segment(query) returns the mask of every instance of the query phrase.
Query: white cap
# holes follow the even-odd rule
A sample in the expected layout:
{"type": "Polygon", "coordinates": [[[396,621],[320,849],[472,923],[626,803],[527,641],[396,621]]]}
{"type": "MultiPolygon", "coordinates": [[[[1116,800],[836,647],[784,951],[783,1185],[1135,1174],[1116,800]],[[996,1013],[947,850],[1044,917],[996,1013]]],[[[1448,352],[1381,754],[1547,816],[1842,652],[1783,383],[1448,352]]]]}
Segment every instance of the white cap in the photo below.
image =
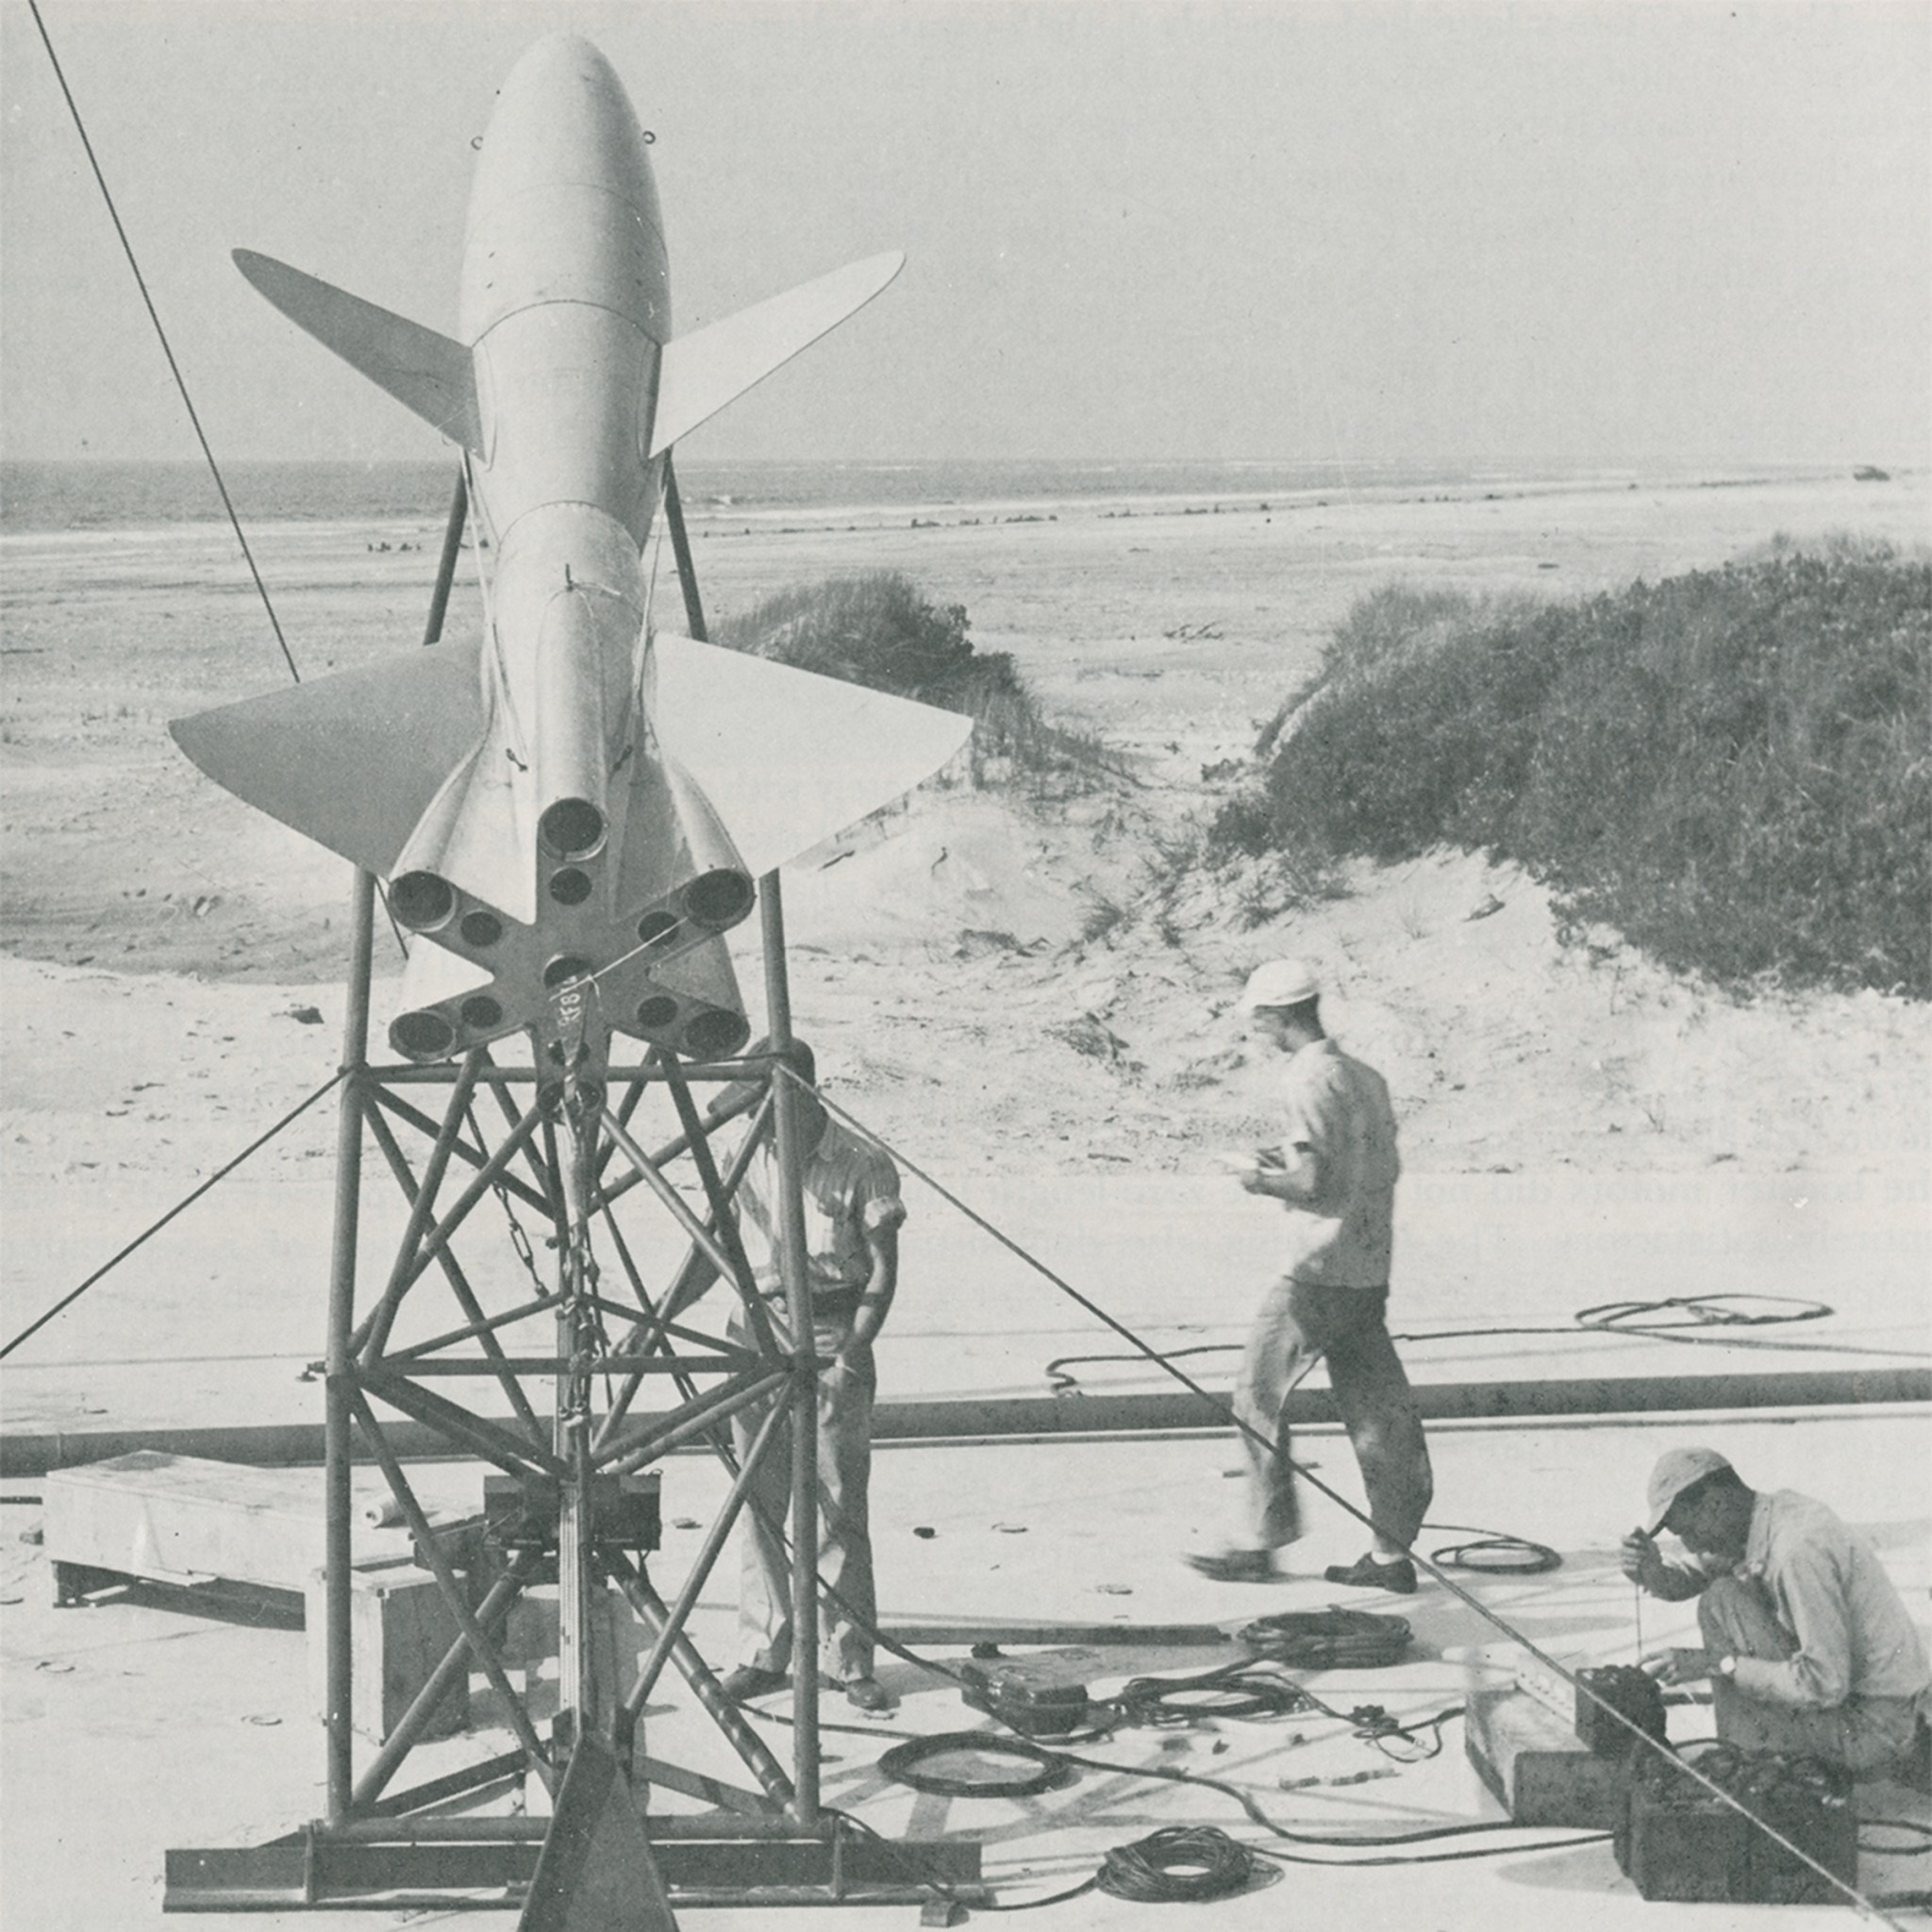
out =
{"type": "Polygon", "coordinates": [[[1250,974],[1240,1002],[1241,1011],[1290,1008],[1318,997],[1322,989],[1314,970],[1307,961],[1291,958],[1266,961],[1250,974]]]}
{"type": "Polygon", "coordinates": [[[1674,1504],[1686,1490],[1716,1472],[1733,1468],[1723,1455],[1707,1447],[1689,1447],[1667,1451],[1660,1457],[1650,1478],[1647,1495],[1647,1533],[1653,1537],[1660,1532],[1674,1504]]]}

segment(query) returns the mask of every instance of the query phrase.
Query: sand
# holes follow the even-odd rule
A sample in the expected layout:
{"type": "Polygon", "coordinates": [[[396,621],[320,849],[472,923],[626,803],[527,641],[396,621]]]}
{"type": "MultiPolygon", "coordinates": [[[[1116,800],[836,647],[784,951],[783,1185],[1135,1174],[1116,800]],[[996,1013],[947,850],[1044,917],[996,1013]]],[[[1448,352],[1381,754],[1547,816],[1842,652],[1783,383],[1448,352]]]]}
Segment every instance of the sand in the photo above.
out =
{"type": "MultiPolygon", "coordinates": [[[[1355,595],[1388,581],[1573,595],[1841,530],[1923,541],[1932,492],[1924,476],[1871,487],[1842,478],[1708,487],[1518,488],[1257,504],[925,506],[917,514],[700,520],[697,557],[713,613],[837,571],[896,568],[969,611],[981,647],[1010,650],[1051,709],[1132,753],[1131,780],[1055,804],[940,784],[820,852],[785,879],[793,1003],[837,1102],[1166,1347],[1235,1341],[1270,1261],[1272,1225],[1214,1158],[1268,1133],[1271,1074],[1232,1010],[1246,968],[1289,949],[1322,964],[1335,1029],[1391,1077],[1407,1165],[1398,1233],[1400,1314],[1410,1328],[1554,1321],[1614,1294],[1752,1291],[1827,1295],[1839,1313],[1803,1332],[1832,1346],[1923,1351],[1932,1049],[1927,1009],[1880,995],[1734,998],[1657,966],[1606,932],[1566,947],[1536,882],[1460,853],[1350,874],[1343,896],[1290,908],[1265,867],[1193,875],[1158,905],[1147,861],[1211,811],[1355,595]]],[[[331,1076],[341,1051],[346,871],[205,783],[172,748],[165,719],[281,681],[274,641],[224,535],[214,529],[5,539],[0,1131],[9,1334],[331,1076]]],[[[157,1926],[160,1846],[255,1842],[315,1811],[320,1766],[296,1634],[229,1628],[138,1597],[89,1617],[50,1610],[29,1507],[0,1513],[7,1674],[8,1921],[22,1925],[157,1926]]],[[[0,1369],[7,1431],[312,1419],[334,1127],[317,1107],[0,1369]]],[[[1240,1602],[1174,1561],[1232,1509],[1225,1439],[881,1452],[875,1510],[890,1612],[1224,1620],[1332,1598],[1318,1580],[1240,1602]]],[[[1610,1556],[1651,1457],[1688,1421],[1441,1435],[1439,1511],[1562,1542],[1566,1571],[1489,1592],[1540,1640],[1576,1658],[1629,1656],[1629,1600],[1610,1556]]],[[[880,1355],[888,1397],[1041,1392],[1050,1357],[1108,1344],[1023,1269],[915,1190],[907,1291],[880,1355]]],[[[1092,1777],[1045,1807],[908,1804],[871,1770],[875,1740],[827,1734],[828,1795],[891,1830],[976,1831],[1010,1896],[1077,1882],[1107,1846],[1184,1816],[1237,1824],[1222,1799],[1092,1777]]],[[[1381,1762],[1345,1736],[1230,1725],[1132,1741],[1118,1754],[1239,1776],[1301,1827],[1355,1829],[1493,1815],[1460,1751],[1358,1790],[1349,1779],[1381,1762]]],[[[309,675],[411,646],[421,629],[437,525],[267,529],[258,551],[299,663],[309,675]]],[[[1751,1474],[1817,1489],[1874,1535],[1916,1609],[1926,1586],[1923,1411],[1724,1423],[1751,1474]]],[[[1601,1845],[1407,1874],[1291,1874],[1300,1909],[1421,1924],[1643,1921],[1601,1845]]],[[[1548,1337],[1407,1348],[1418,1380],[1840,1366],[1857,1358],[1548,1337]]],[[[1416,1600],[1422,1655],[1385,1681],[1330,1686],[1419,1716],[1459,1697],[1459,1653],[1491,1633],[1437,1594],[1416,1600]]],[[[689,1457],[668,1472],[667,1588],[721,1479],[689,1457]]],[[[912,1729],[966,1722],[951,1692],[890,1665],[912,1729]]],[[[1357,1527],[1324,1506],[1296,1560],[1306,1574],[1355,1550],[1357,1527]]],[[[1165,1909],[1089,1898],[1049,1915],[1056,1926],[1152,1924],[1165,1909]]],[[[697,1613],[707,1651],[729,1652],[729,1574],[697,1613]]],[[[473,1270],[489,1304],[511,1291],[516,1265],[502,1242],[473,1270]]],[[[1286,1891],[1216,1908],[1228,1924],[1277,1924],[1286,1891]]],[[[1144,1370],[1101,1363],[1078,1371],[1093,1390],[1153,1386],[1144,1370]]],[[[1315,1433],[1307,1453],[1354,1494],[1345,1445],[1315,1433]]],[[[1866,1867],[1868,1888],[1924,1882],[1922,1859],[1866,1867]]],[[[384,940],[375,1007],[386,1021],[398,961],[384,940]]],[[[1127,1654],[1112,1668],[1178,1670],[1188,1656],[1127,1654]]],[[[1651,1642],[1686,1634],[1658,1609],[1651,1642]]]]}
{"type": "MultiPolygon", "coordinates": [[[[714,614],[838,571],[904,569],[937,601],[965,605],[980,648],[1010,650],[1051,710],[1133,754],[1128,781],[1053,805],[937,784],[787,873],[795,1009],[839,1097],[888,1137],[950,1172],[1199,1172],[1266,1126],[1271,1073],[1244,1039],[1231,1002],[1249,965],[1284,950],[1312,957],[1332,981],[1331,1025],[1391,1077],[1411,1169],[1446,1172],[1814,1170],[1924,1175],[1932,1122],[1932,1014],[1882,994],[1739,1000],[1656,966],[1606,932],[1562,946],[1543,890],[1516,870],[1447,851],[1394,870],[1357,867],[1341,898],[1297,907],[1266,864],[1186,879],[1160,918],[1150,864],[1246,777],[1257,728],[1313,664],[1324,633],[1360,592],[1387,581],[1570,596],[1843,530],[1914,542],[1931,527],[1932,478],[1671,487],[1557,488],[1242,503],[1035,506],[1024,524],[999,506],[933,505],[909,519],[867,512],[693,524],[701,582],[714,614]]],[[[6,540],[4,784],[4,1143],[8,1180],[82,1181],[151,1174],[158,1199],[236,1150],[328,1075],[339,1053],[348,878],[341,863],[205,782],[166,738],[166,718],[283,681],[278,652],[225,530],[214,526],[6,540]]],[[[276,525],[258,535],[259,558],[296,658],[309,676],[408,647],[420,633],[437,528],[276,525]],[[391,537],[429,548],[376,552],[391,537]]],[[[328,1130],[318,1119],[258,1156],[253,1174],[312,1173],[328,1130]]],[[[450,631],[475,621],[473,583],[459,590],[450,631]]],[[[400,955],[385,937],[376,971],[391,983],[400,955]]]]}

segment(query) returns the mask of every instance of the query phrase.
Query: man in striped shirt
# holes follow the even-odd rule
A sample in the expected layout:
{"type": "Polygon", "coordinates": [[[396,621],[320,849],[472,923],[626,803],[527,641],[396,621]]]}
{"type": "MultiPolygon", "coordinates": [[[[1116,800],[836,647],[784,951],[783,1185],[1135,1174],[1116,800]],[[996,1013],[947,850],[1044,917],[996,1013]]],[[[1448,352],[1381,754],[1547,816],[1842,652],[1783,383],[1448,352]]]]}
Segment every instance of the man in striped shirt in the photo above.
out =
{"type": "MultiPolygon", "coordinates": [[[[836,1594],[821,1598],[819,1669],[862,1710],[886,1709],[892,1700],[873,1675],[872,1628],[876,1623],[875,1585],[869,1530],[870,1430],[876,1383],[872,1346],[891,1307],[897,1280],[899,1227],[906,1217],[897,1171],[884,1152],[832,1120],[814,1094],[815,1064],[809,1048],[795,1041],[782,1058],[795,1074],[808,1278],[813,1313],[815,1353],[831,1360],[818,1379],[817,1441],[820,1524],[819,1574],[836,1594]]],[[[790,1422],[781,1421],[764,1459],[742,1523],[740,1627],[742,1663],[723,1680],[726,1693],[741,1699],[782,1687],[793,1667],[791,1574],[786,1549],[772,1526],[789,1524],[790,1422]]],[[[779,1177],[774,1141],[768,1133],[737,1191],[741,1231],[759,1293],[782,1329],[787,1297],[778,1261],[779,1177]]],[[[770,1410],[760,1405],[733,1416],[733,1436],[741,1460],[748,1455],[770,1410]]],[[[741,1315],[733,1322],[733,1340],[750,1342],[741,1315]]]]}

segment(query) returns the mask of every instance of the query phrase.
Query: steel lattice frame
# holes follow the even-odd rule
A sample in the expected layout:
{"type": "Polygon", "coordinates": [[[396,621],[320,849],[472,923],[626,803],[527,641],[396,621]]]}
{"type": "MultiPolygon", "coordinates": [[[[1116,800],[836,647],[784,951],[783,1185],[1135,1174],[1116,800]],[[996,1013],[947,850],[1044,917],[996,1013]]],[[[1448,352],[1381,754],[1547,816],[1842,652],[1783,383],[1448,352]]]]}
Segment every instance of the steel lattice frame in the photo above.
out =
{"type": "MultiPolygon", "coordinates": [[[[790,1419],[787,1537],[794,1553],[818,1550],[816,1357],[806,1277],[794,1085],[772,1070],[791,1038],[782,907],[775,874],[758,888],[770,1055],[702,1065],[653,1047],[636,1063],[611,1064],[609,1033],[581,1012],[569,1065],[501,1064],[484,1047],[449,1065],[372,1065],[367,1058],[375,881],[356,874],[325,1361],[325,1816],[297,1835],[253,1850],[169,1852],[168,1909],[372,1905],[528,1884],[547,1821],[426,1811],[537,1776],[555,1797],[577,1739],[596,1735],[639,1781],[701,1800],[710,1811],[645,1821],[671,1898],[694,1903],[920,1899],[941,1885],[977,1895],[977,1846],[933,1841],[904,1849],[850,1830],[820,1806],[816,1565],[792,1562],[793,1752],[788,1772],[725,1695],[686,1628],[699,1593],[761,1481],[790,1419]],[[460,1633],[372,1757],[358,1770],[353,1727],[351,1468],[360,1446],[377,1464],[460,1633]],[[517,1481],[528,1533],[475,1603],[416,1493],[392,1434],[397,1416],[517,1481]],[[733,1471],[731,1487],[673,1603],[598,1517],[611,1481],[691,1446],[710,1445],[733,1471]],[[398,1794],[391,1787],[454,1682],[483,1671],[506,1711],[514,1748],[398,1794]],[[636,1750],[639,1715],[671,1667],[739,1757],[752,1782],[737,1788],[636,1750]],[[546,1740],[512,1681],[502,1631],[519,1595],[555,1574],[558,1606],[558,1718],[546,1740]],[[509,1210],[535,1292],[489,1311],[456,1256],[455,1240],[494,1200],[509,1210]],[[774,1139],[782,1316],[760,1294],[740,1238],[734,1195],[760,1139],[774,1139]],[[384,1283],[366,1296],[357,1279],[364,1155],[373,1144],[408,1207],[384,1283]],[[651,1639],[631,1682],[601,1681],[590,1635],[595,1592],[621,1590],[651,1639]],[[620,1220],[650,1206],[683,1238],[684,1257],[654,1294],[620,1220]],[[441,1275],[457,1318],[425,1340],[396,1343],[398,1315],[425,1307],[431,1272],[441,1275]],[[554,1287],[540,1278],[510,1203],[541,1215],[558,1258],[554,1287]],[[669,1099],[679,1131],[652,1150],[631,1134],[641,1103],[655,1092],[669,1099]],[[506,1407],[490,1412],[445,1391],[482,1377],[506,1407]],[[675,1407],[636,1416],[636,1396],[655,1381],[677,1391],[675,1407]],[[694,1325],[692,1287],[713,1278],[710,1327],[694,1325]],[[735,1417],[752,1423],[741,1468],[730,1443],[735,1417]],[[723,1167],[711,1139],[749,1127],[723,1167]],[[738,1091],[702,1110],[698,1097],[723,1082],[738,1091]],[[728,1334],[713,1332],[718,1307],[734,1312],[728,1334]]],[[[704,624],[673,483],[665,499],[693,629],[704,624]]],[[[428,632],[438,635],[465,508],[459,488],[428,632]]]]}

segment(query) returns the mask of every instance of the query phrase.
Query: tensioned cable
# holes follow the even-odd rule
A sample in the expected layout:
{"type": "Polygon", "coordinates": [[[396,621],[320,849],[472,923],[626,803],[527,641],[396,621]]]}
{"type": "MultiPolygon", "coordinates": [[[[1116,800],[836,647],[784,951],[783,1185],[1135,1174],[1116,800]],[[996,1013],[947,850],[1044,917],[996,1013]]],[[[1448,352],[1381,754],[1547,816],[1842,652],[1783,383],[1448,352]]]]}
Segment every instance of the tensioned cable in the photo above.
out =
{"type": "Polygon", "coordinates": [[[239,519],[125,230],[36,1],[28,0],[29,8],[58,84],[175,381],[292,679],[300,684],[300,675],[239,519]]]}
{"type": "MultiPolygon", "coordinates": [[[[1704,1331],[1777,1325],[1824,1318],[1836,1312],[1829,1305],[1812,1300],[1743,1293],[1635,1300],[1603,1304],[1576,1310],[1570,1324],[1505,1324],[1446,1330],[1391,1332],[1392,1341],[1462,1341],[1529,1336],[1560,1338],[1597,1335],[1696,1345],[1849,1355],[1905,1360],[1924,1365],[1932,1359],[1924,1352],[1857,1343],[1757,1340],[1704,1331]],[[1795,1313],[1750,1313],[1721,1305],[1746,1301],[1787,1303],[1795,1313]],[[1689,1321],[1644,1321],[1641,1317],[1672,1311],[1690,1316],[1689,1321]]],[[[1103,1354],[1058,1356],[1045,1364],[1044,1373],[1055,1392],[1076,1391],[1080,1382],[1070,1371],[1075,1366],[1135,1360],[1136,1357],[1103,1354]]],[[[1169,1352],[1168,1358],[1241,1351],[1245,1342],[1197,1343],[1169,1352]]]]}
{"type": "Polygon", "coordinates": [[[344,1079],[349,1070],[341,1069],[224,1166],[209,1176],[63,1298],[51,1307],[0,1348],[1,1359],[54,1319],[115,1267],[166,1225],[344,1079]]]}
{"type": "MultiPolygon", "coordinates": [[[[1680,1759],[1573,1672],[1457,1581],[1443,1567],[1411,1547],[1409,1558],[1450,1593],[1579,1692],[1646,1747],[1670,1757],[1674,1767],[1747,1821],[1869,1916],[1904,1932],[1905,1927],[1717,1783],[1680,1759]]],[[[1252,1442],[1271,1455],[1279,1454],[1274,1443],[1240,1417],[1227,1405],[1170,1362],[1131,1329],[1040,1260],[935,1178],[779,1061],[772,1070],[811,1092],[827,1112],[907,1169],[959,1212],[1179,1383],[1252,1442]]],[[[1296,1476],[1377,1536],[1383,1534],[1373,1519],[1292,1457],[1283,1457],[1296,1476]]]]}

